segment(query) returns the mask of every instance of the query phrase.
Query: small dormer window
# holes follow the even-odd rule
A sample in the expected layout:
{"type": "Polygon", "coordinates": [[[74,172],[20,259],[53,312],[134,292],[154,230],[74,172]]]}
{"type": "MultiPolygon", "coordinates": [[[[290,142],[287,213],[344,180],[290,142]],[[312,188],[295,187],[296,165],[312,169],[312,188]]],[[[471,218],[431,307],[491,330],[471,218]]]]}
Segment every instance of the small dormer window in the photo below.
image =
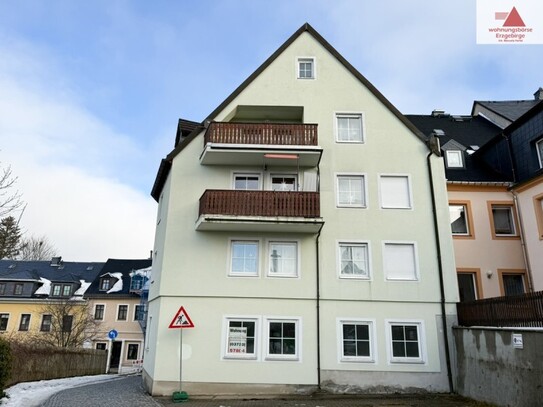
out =
{"type": "Polygon", "coordinates": [[[135,275],[131,277],[131,280],[130,291],[138,291],[142,289],[143,288],[144,278],[144,277],[139,275],[135,275]]]}
{"type": "Polygon", "coordinates": [[[446,152],[446,162],[447,168],[464,168],[462,151],[460,150],[449,150],[447,151],[446,152]]]}
{"type": "Polygon", "coordinates": [[[539,167],[542,168],[543,168],[543,139],[540,139],[540,140],[536,142],[536,145],[539,163],[539,167]]]}
{"type": "Polygon", "coordinates": [[[100,291],[108,291],[110,288],[110,279],[108,278],[102,278],[100,281],[100,291]]]}
{"type": "Polygon", "coordinates": [[[315,79],[315,59],[312,57],[302,57],[297,59],[297,75],[298,79],[315,79]]]}

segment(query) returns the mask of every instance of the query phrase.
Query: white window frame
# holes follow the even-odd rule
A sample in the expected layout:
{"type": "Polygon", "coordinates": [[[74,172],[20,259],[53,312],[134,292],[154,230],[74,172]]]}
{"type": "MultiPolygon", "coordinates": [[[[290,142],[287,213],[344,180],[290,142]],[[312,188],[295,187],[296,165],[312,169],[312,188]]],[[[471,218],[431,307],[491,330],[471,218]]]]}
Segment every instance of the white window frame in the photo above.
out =
{"type": "MultiPolygon", "coordinates": [[[[292,191],[298,191],[299,187],[298,175],[294,173],[290,172],[280,173],[282,172],[272,172],[274,173],[270,173],[268,181],[270,191],[274,191],[273,188],[273,178],[276,177],[288,178],[289,177],[294,179],[294,188],[292,191]]],[[[274,190],[280,192],[283,190],[274,190]]],[[[288,190],[287,190],[284,191],[292,192],[288,190]]]]}
{"type": "Polygon", "coordinates": [[[266,317],[265,322],[263,325],[264,333],[264,344],[265,360],[274,360],[297,361],[301,361],[301,346],[302,336],[301,317],[281,317],[266,317]],[[270,340],[269,329],[271,323],[295,323],[295,352],[293,355],[275,354],[270,354],[269,349],[270,340]]]}
{"type": "Polygon", "coordinates": [[[7,315],[6,329],[4,330],[0,330],[0,332],[7,332],[9,327],[9,322],[11,318],[11,313],[9,312],[0,312],[0,315],[7,315]]]}
{"type": "Polygon", "coordinates": [[[367,208],[367,177],[365,173],[345,173],[335,173],[336,203],[337,208],[367,208]],[[341,178],[361,178],[363,184],[362,187],[362,204],[349,204],[340,202],[340,191],[339,182],[341,178]]]}
{"type": "Polygon", "coordinates": [[[297,240],[273,240],[267,240],[266,242],[267,252],[266,250],[267,266],[267,277],[274,278],[300,278],[300,242],[297,240]],[[291,244],[295,245],[296,253],[295,266],[296,266],[294,274],[282,273],[272,273],[271,268],[271,264],[272,244],[291,244]]]}
{"type": "Polygon", "coordinates": [[[543,168],[543,138],[542,138],[535,143],[538,157],[539,165],[540,168],[543,168]]]}
{"type": "Polygon", "coordinates": [[[447,168],[464,168],[464,164],[463,153],[461,150],[446,150],[446,164],[447,168]],[[451,164],[451,159],[448,157],[456,156],[458,157],[454,157],[461,163],[459,165],[453,164],[451,164]]]}
{"type": "Polygon", "coordinates": [[[379,175],[379,189],[380,209],[413,209],[413,196],[411,178],[411,174],[402,174],[384,173],[379,175]],[[407,206],[403,205],[388,205],[390,204],[385,205],[384,201],[383,190],[383,186],[382,182],[383,178],[405,178],[407,182],[409,204],[407,206]]]}
{"type": "Polygon", "coordinates": [[[104,303],[96,303],[94,304],[93,315],[93,319],[97,321],[103,321],[105,320],[106,310],[106,304],[104,303]],[[101,319],[95,319],[96,312],[96,308],[98,305],[102,305],[104,307],[103,310],[103,318],[101,319]]]}
{"type": "Polygon", "coordinates": [[[18,330],[20,332],[27,332],[29,331],[31,327],[31,323],[32,315],[31,313],[22,313],[20,314],[18,330]],[[28,324],[26,327],[26,329],[21,329],[24,315],[28,315],[28,324]]]}
{"type": "Polygon", "coordinates": [[[386,330],[387,352],[389,364],[425,364],[427,360],[426,348],[425,325],[423,320],[405,319],[385,319],[386,330]],[[393,356],[392,335],[392,325],[400,325],[404,326],[408,325],[417,327],[419,357],[397,357],[393,356]]]}
{"type": "Polygon", "coordinates": [[[254,278],[260,276],[260,268],[262,249],[262,243],[260,239],[254,239],[247,237],[242,238],[229,238],[228,243],[228,263],[227,268],[229,277],[243,277],[254,278]],[[233,245],[237,242],[255,243],[257,246],[256,269],[255,273],[233,272],[232,268],[233,262],[233,245]]]}
{"type": "Polygon", "coordinates": [[[300,56],[296,58],[296,77],[297,79],[306,80],[315,80],[317,77],[317,73],[316,58],[313,56],[300,56]],[[311,62],[312,64],[312,76],[310,77],[304,77],[300,76],[300,66],[302,62],[311,62]]]}
{"type": "Polygon", "coordinates": [[[340,112],[335,112],[334,116],[334,120],[335,140],[337,143],[354,144],[364,144],[366,136],[365,125],[365,116],[363,112],[348,112],[342,111],[340,112]],[[340,139],[339,134],[339,118],[354,118],[357,117],[360,119],[360,124],[361,140],[344,140],[340,139]]]}
{"type": "Polygon", "coordinates": [[[53,315],[51,314],[42,314],[41,317],[39,329],[39,332],[51,332],[53,325],[53,315]],[[42,329],[44,326],[44,318],[45,316],[49,316],[50,318],[49,320],[50,322],[48,326],[50,328],[47,330],[42,330],[42,329]]]}
{"type": "Polygon", "coordinates": [[[223,320],[222,341],[221,339],[222,349],[221,354],[223,360],[258,360],[260,353],[261,324],[261,316],[245,315],[242,316],[238,315],[226,315],[223,320]],[[250,354],[236,353],[228,352],[229,330],[231,321],[240,322],[254,322],[255,326],[254,339],[254,353],[250,354]]]}
{"type": "Polygon", "coordinates": [[[371,255],[370,242],[365,240],[340,240],[336,242],[336,260],[338,276],[341,279],[372,280],[371,265],[371,255]],[[343,246],[365,247],[366,251],[366,263],[367,271],[366,275],[344,274],[342,272],[342,268],[341,247],[343,246]]]}
{"type": "Polygon", "coordinates": [[[386,281],[397,281],[406,282],[413,281],[415,282],[420,280],[419,262],[418,255],[418,250],[417,243],[413,241],[382,241],[383,266],[383,270],[384,276],[386,281]],[[409,245],[413,247],[413,258],[415,270],[415,274],[414,278],[396,278],[388,276],[387,261],[387,246],[391,246],[393,245],[409,245]]]}
{"type": "Polygon", "coordinates": [[[257,191],[262,190],[262,174],[261,172],[241,171],[235,171],[233,172],[232,173],[232,190],[243,191],[257,191]],[[254,176],[258,178],[258,188],[256,189],[236,189],[235,185],[237,176],[254,176]]]}
{"type": "Polygon", "coordinates": [[[375,330],[376,323],[376,319],[356,318],[337,318],[336,322],[337,330],[338,358],[338,363],[377,363],[378,360],[377,355],[377,347],[376,328],[375,330]],[[370,356],[344,356],[343,327],[344,324],[359,325],[369,325],[369,334],[370,356]]]}
{"type": "Polygon", "coordinates": [[[119,304],[117,305],[116,316],[116,321],[124,322],[128,322],[129,320],[130,308],[129,304],[119,304]],[[119,319],[119,311],[121,306],[125,306],[127,307],[126,314],[126,318],[124,319],[119,319]]]}
{"type": "Polygon", "coordinates": [[[138,360],[140,359],[140,355],[141,343],[139,342],[128,342],[126,345],[126,359],[127,361],[138,360]],[[138,346],[137,347],[136,358],[129,358],[129,350],[132,345],[138,346]]]}

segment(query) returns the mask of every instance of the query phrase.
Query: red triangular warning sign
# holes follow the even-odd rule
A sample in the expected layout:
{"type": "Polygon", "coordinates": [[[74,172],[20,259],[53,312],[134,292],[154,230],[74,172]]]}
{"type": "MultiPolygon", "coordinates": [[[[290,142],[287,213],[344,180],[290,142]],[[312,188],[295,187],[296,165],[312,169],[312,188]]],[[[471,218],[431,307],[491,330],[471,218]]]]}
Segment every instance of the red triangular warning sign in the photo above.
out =
{"type": "Polygon", "coordinates": [[[182,305],[171,322],[169,326],[169,328],[194,328],[194,325],[188,314],[182,305]]]}
{"type": "Polygon", "coordinates": [[[513,7],[503,25],[503,27],[524,27],[525,25],[519,13],[518,12],[515,7],[513,7]]]}

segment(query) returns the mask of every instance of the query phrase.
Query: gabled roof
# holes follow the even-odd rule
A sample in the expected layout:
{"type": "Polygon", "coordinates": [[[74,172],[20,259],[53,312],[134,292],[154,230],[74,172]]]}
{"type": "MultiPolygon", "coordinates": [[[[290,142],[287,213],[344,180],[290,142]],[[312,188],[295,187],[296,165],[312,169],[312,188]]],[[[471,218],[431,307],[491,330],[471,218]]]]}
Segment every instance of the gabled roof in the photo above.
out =
{"type": "Polygon", "coordinates": [[[185,139],[181,143],[177,144],[173,151],[161,162],[156,179],[151,192],[151,196],[158,202],[163,187],[173,159],[194,139],[204,127],[202,126],[206,121],[210,121],[219,113],[246,88],[257,77],[276,59],[299,37],[304,33],[307,32],[329,52],[354,76],[409,129],[419,138],[426,143],[426,138],[403,114],[387,99],[357,70],[309,24],[305,23],[286,41],[259,67],[218,106],[205,118],[200,127],[198,127],[185,139]]]}
{"type": "Polygon", "coordinates": [[[0,260],[0,280],[8,281],[23,280],[38,280],[42,277],[53,282],[75,282],[79,283],[79,280],[84,280],[88,282],[93,281],[98,273],[102,270],[104,263],[96,262],[66,262],[62,261],[59,266],[52,266],[50,261],[27,261],[5,260],[0,260]]]}
{"type": "Polygon", "coordinates": [[[512,100],[508,101],[474,101],[472,112],[473,115],[477,103],[496,114],[501,117],[511,122],[515,121],[532,108],[541,101],[539,100],[512,100]]]}
{"type": "Polygon", "coordinates": [[[444,135],[439,137],[442,148],[446,145],[461,145],[465,147],[464,156],[464,168],[445,168],[446,177],[448,181],[487,182],[507,182],[511,180],[508,177],[495,171],[483,161],[475,151],[485,145],[501,132],[500,128],[489,121],[479,116],[454,116],[443,114],[445,115],[406,115],[406,117],[428,137],[436,129],[443,130],[444,135]]]}
{"type": "Polygon", "coordinates": [[[135,297],[139,297],[139,295],[130,292],[130,288],[131,278],[130,273],[134,271],[149,268],[152,264],[152,259],[108,259],[101,271],[96,277],[86,292],[85,297],[135,297]],[[101,278],[106,275],[111,276],[116,273],[120,273],[122,276],[122,289],[108,294],[106,292],[99,290],[101,278]]]}

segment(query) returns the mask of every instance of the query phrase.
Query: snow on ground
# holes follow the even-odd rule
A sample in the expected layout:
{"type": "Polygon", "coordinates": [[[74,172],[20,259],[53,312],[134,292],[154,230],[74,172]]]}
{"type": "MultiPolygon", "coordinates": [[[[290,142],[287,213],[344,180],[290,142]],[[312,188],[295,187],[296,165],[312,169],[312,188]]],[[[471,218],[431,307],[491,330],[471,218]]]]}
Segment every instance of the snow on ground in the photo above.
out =
{"type": "Polygon", "coordinates": [[[97,382],[106,381],[119,378],[119,375],[107,375],[84,376],[68,378],[19,383],[5,390],[9,398],[2,398],[0,401],[0,407],[32,407],[39,406],[54,394],[60,391],[80,386],[97,382]]]}

